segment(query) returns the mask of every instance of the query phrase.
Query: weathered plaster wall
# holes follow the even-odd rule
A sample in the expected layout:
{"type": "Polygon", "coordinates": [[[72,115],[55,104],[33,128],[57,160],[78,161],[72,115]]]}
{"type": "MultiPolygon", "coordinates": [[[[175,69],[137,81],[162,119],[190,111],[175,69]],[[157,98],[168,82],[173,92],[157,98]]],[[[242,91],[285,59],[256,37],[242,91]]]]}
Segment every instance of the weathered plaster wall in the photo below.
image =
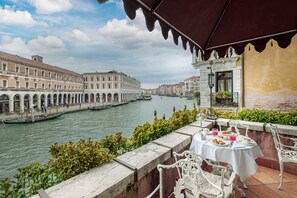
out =
{"type": "Polygon", "coordinates": [[[268,42],[264,51],[260,53],[255,50],[253,45],[246,46],[244,54],[244,76],[245,106],[248,108],[252,108],[256,107],[268,109],[277,109],[279,108],[284,110],[292,108],[297,108],[297,34],[292,40],[290,45],[285,49],[279,47],[276,41],[272,40],[268,42]]]}

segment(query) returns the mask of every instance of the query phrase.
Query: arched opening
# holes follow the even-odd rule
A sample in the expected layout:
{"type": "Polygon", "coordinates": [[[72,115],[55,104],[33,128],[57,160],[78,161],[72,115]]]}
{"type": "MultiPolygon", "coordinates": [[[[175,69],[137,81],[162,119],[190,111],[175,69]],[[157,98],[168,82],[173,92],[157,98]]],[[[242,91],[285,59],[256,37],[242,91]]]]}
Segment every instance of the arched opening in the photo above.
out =
{"type": "Polygon", "coordinates": [[[112,101],[112,95],[109,93],[107,96],[107,101],[110,102],[112,101]]]}
{"type": "Polygon", "coordinates": [[[74,104],[75,102],[74,94],[72,94],[71,97],[71,103],[74,104]]]}
{"type": "Polygon", "coordinates": [[[104,92],[102,95],[102,102],[106,102],[106,94],[104,92]]]}
{"type": "Polygon", "coordinates": [[[53,105],[55,106],[57,103],[57,94],[54,94],[53,97],[53,105]]]}
{"type": "Polygon", "coordinates": [[[13,108],[14,106],[14,112],[20,112],[20,95],[15,95],[13,98],[14,103],[13,108]]]}
{"type": "Polygon", "coordinates": [[[44,106],[45,106],[45,95],[43,93],[41,96],[40,102],[41,100],[41,107],[44,106]]]}
{"type": "Polygon", "coordinates": [[[93,103],[94,101],[94,94],[92,92],[90,95],[90,102],[93,103]]]}
{"type": "Polygon", "coordinates": [[[62,94],[59,94],[59,104],[60,106],[63,102],[62,101],[62,94]]]}
{"type": "Polygon", "coordinates": [[[114,102],[119,102],[119,97],[118,93],[115,93],[114,96],[114,102]]]}
{"type": "Polygon", "coordinates": [[[89,99],[88,94],[85,94],[84,98],[85,96],[85,103],[88,103],[89,101],[89,99]]]}
{"type": "Polygon", "coordinates": [[[68,94],[64,94],[63,97],[63,104],[65,105],[67,103],[67,99],[66,101],[67,97],[66,99],[67,95],[68,94]]]}
{"type": "Polygon", "coordinates": [[[67,104],[70,104],[71,98],[71,94],[68,94],[68,100],[67,104]]]}
{"type": "Polygon", "coordinates": [[[78,100],[77,95],[78,94],[75,94],[75,103],[76,105],[78,103],[77,98],[78,100]]]}
{"type": "Polygon", "coordinates": [[[35,94],[33,96],[33,108],[37,108],[38,104],[38,96],[39,95],[35,94]]]}
{"type": "Polygon", "coordinates": [[[47,99],[48,101],[47,104],[49,108],[52,104],[51,103],[51,94],[48,94],[47,99]]]}
{"type": "Polygon", "coordinates": [[[9,96],[4,94],[0,96],[0,113],[9,113],[9,96]]]}
{"type": "Polygon", "coordinates": [[[24,109],[25,111],[29,111],[30,107],[30,95],[28,94],[27,93],[24,97],[24,109]]]}
{"type": "Polygon", "coordinates": [[[98,92],[96,95],[96,102],[100,102],[100,94],[98,92]]]}

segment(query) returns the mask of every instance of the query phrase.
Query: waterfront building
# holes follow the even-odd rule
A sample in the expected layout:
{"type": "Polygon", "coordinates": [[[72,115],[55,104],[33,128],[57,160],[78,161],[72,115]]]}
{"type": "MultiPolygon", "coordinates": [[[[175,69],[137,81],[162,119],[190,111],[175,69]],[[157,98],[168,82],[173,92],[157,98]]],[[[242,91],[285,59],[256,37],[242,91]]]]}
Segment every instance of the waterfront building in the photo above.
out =
{"type": "Polygon", "coordinates": [[[108,72],[103,72],[85,73],[83,74],[84,82],[84,98],[86,102],[95,103],[99,102],[97,103],[126,102],[133,101],[139,99],[141,96],[142,91],[141,90],[141,82],[121,72],[113,71],[108,72]]]}
{"type": "Polygon", "coordinates": [[[21,113],[35,107],[40,110],[42,106],[46,107],[67,104],[76,104],[82,102],[83,90],[83,79],[81,75],[75,72],[58,67],[43,63],[43,57],[36,55],[32,56],[32,60],[15,55],[9,54],[4,52],[0,52],[0,108],[0,113],[18,112],[21,113]]]}
{"type": "Polygon", "coordinates": [[[195,92],[199,92],[200,90],[200,76],[193,76],[185,80],[184,81],[184,85],[185,83],[184,90],[185,96],[190,97],[188,96],[192,96],[193,97],[195,92]]]}
{"type": "Polygon", "coordinates": [[[184,86],[185,86],[184,82],[180,82],[176,84],[174,84],[174,92],[176,96],[181,96],[179,97],[184,96],[184,86]]]}
{"type": "Polygon", "coordinates": [[[297,108],[297,83],[296,79],[297,73],[296,67],[297,63],[297,58],[296,54],[297,48],[297,34],[292,39],[290,45],[286,48],[281,48],[275,40],[271,40],[267,42],[266,47],[261,53],[257,52],[252,44],[247,45],[242,55],[237,55],[233,49],[230,47],[225,56],[220,58],[214,50],[208,60],[203,60],[200,53],[194,55],[193,65],[196,69],[200,69],[201,81],[200,85],[201,99],[201,107],[210,107],[210,89],[208,83],[208,75],[211,67],[214,74],[214,86],[212,90],[214,104],[220,106],[228,106],[240,108],[244,107],[251,108],[278,109],[285,110],[297,108]],[[223,92],[228,92],[232,94],[224,95],[223,92]]]}
{"type": "Polygon", "coordinates": [[[97,73],[89,73],[81,74],[55,66],[47,64],[43,62],[43,57],[36,55],[29,59],[0,51],[0,113],[21,113],[28,112],[33,108],[38,111],[48,107],[70,105],[74,105],[83,103],[104,102],[124,102],[138,99],[141,95],[140,81],[137,80],[123,73],[115,71],[97,73]]]}

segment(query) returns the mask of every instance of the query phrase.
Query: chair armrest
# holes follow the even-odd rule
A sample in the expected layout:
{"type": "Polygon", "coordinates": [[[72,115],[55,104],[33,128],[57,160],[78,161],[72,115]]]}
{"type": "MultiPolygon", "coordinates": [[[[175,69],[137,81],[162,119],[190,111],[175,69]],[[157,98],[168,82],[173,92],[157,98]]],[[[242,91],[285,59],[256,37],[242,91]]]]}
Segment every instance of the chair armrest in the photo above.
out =
{"type": "Polygon", "coordinates": [[[154,190],[154,191],[147,196],[145,197],[148,198],[154,197],[154,195],[160,188],[160,183],[154,190]]]}
{"type": "Polygon", "coordinates": [[[296,151],[297,151],[297,147],[295,146],[291,146],[280,143],[283,148],[283,150],[288,150],[285,148],[290,148],[296,151]]]}
{"type": "Polygon", "coordinates": [[[229,186],[233,184],[235,179],[236,179],[236,173],[234,172],[233,171],[227,183],[223,185],[228,186],[229,186]]]}

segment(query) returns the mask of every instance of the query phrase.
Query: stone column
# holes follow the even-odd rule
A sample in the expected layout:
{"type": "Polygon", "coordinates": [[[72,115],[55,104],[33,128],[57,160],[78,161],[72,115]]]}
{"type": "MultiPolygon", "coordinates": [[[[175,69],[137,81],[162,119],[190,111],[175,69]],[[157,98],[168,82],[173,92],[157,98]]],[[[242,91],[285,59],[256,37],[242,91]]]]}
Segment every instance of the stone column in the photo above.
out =
{"type": "Polygon", "coordinates": [[[61,104],[64,104],[64,94],[62,94],[61,97],[61,104]]]}
{"type": "Polygon", "coordinates": [[[44,105],[46,108],[48,105],[48,94],[45,94],[44,105]]]}
{"type": "Polygon", "coordinates": [[[14,103],[13,99],[9,99],[9,112],[14,112],[14,103]]]}
{"type": "Polygon", "coordinates": [[[23,113],[24,111],[24,96],[20,96],[20,112],[23,113]]]}
{"type": "Polygon", "coordinates": [[[37,104],[37,108],[40,109],[41,109],[41,95],[38,96],[37,104]]]}

